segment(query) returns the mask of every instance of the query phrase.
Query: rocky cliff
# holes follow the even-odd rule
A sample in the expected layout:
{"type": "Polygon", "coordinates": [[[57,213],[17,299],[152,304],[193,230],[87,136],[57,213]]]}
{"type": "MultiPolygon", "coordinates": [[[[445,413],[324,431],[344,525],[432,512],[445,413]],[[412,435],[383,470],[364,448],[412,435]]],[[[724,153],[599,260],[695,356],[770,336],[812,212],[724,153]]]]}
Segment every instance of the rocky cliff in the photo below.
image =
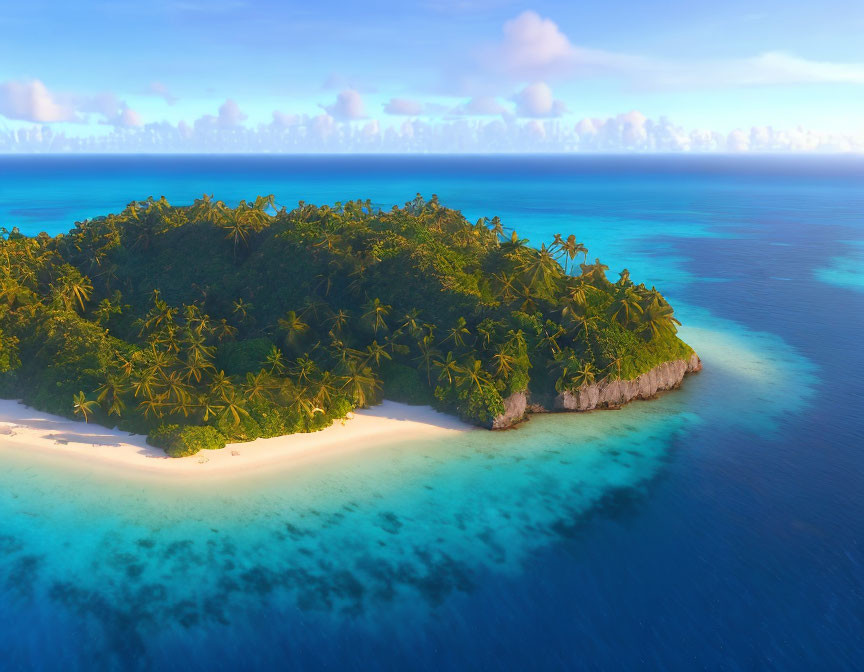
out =
{"type": "Polygon", "coordinates": [[[647,399],[655,396],[658,392],[678,387],[687,374],[701,370],[702,364],[698,356],[694,353],[689,360],[678,360],[666,362],[631,380],[604,380],[581,388],[575,392],[564,392],[557,395],[549,408],[532,404],[529,407],[527,394],[523,392],[514,394],[505,399],[505,412],[495,418],[491,425],[491,429],[505,429],[513,426],[526,418],[526,413],[533,412],[587,411],[602,408],[615,408],[635,399],[647,399]]]}

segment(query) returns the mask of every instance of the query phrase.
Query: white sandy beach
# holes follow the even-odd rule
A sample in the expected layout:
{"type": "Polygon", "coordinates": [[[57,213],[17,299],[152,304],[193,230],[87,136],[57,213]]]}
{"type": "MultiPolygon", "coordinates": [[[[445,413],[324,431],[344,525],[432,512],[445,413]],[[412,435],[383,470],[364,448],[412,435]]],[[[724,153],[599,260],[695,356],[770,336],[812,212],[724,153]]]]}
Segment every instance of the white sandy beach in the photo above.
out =
{"type": "Polygon", "coordinates": [[[143,436],[51,415],[34,410],[14,400],[0,400],[0,447],[18,452],[36,451],[42,455],[58,455],[86,463],[177,475],[239,474],[269,466],[287,467],[335,457],[388,443],[439,438],[475,429],[457,419],[426,406],[413,406],[387,401],[370,409],[356,411],[353,418],[314,433],[298,434],[229,445],[219,450],[205,450],[192,457],[170,458],[160,449],[148,445],[143,436]]]}

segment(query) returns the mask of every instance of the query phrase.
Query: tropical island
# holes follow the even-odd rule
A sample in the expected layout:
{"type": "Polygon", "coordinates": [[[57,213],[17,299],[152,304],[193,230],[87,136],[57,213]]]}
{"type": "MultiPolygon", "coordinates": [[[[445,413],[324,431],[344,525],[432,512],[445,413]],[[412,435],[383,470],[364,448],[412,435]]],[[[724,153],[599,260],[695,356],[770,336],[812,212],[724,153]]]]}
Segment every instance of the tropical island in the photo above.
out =
{"type": "Polygon", "coordinates": [[[21,399],[34,408],[140,434],[175,458],[232,443],[318,430],[382,399],[432,406],[489,429],[511,428],[533,412],[609,408],[679,386],[685,375],[702,367],[698,357],[677,335],[674,311],[658,290],[631,281],[626,268],[613,283],[600,260],[588,264],[588,250],[571,234],[534,248],[495,218],[469,222],[460,212],[419,196],[386,212],[363,200],[318,207],[301,202],[291,211],[265,196],[231,207],[206,195],[190,206],[172,206],[163,198],[130,203],[123,212],[76,223],[69,234],[26,236],[15,229],[0,232],[0,397],[21,399]]]}

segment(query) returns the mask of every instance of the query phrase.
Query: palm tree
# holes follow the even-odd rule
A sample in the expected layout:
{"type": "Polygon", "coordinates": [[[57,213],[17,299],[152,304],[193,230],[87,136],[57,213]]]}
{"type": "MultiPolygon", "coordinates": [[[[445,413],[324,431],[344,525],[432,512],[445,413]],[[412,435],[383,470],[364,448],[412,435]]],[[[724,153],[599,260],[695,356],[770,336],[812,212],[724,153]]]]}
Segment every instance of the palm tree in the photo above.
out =
{"type": "Polygon", "coordinates": [[[391,355],[386,350],[384,346],[378,344],[376,339],[366,348],[366,361],[373,360],[375,361],[376,366],[380,366],[380,360],[383,358],[389,360],[391,359],[391,355]]]}
{"type": "Polygon", "coordinates": [[[238,315],[240,320],[244,322],[247,320],[249,311],[250,311],[255,307],[252,303],[244,301],[241,297],[232,303],[234,314],[238,315]]]}
{"type": "Polygon", "coordinates": [[[170,405],[171,407],[170,414],[174,415],[178,415],[182,414],[185,417],[189,417],[198,408],[197,399],[193,399],[190,395],[185,395],[173,401],[170,405]]]}
{"type": "Polygon", "coordinates": [[[222,395],[222,405],[221,417],[232,420],[235,427],[239,425],[242,417],[249,417],[248,411],[244,408],[242,399],[237,394],[233,387],[227,392],[222,395]]]}
{"type": "Polygon", "coordinates": [[[595,263],[591,265],[584,263],[580,265],[583,275],[591,281],[594,285],[605,286],[610,284],[605,275],[605,271],[609,270],[609,267],[601,263],[599,259],[595,259],[595,263]]]}
{"type": "Polygon", "coordinates": [[[203,194],[201,198],[195,200],[193,204],[189,209],[188,214],[190,221],[196,221],[214,223],[220,220],[224,209],[224,205],[221,201],[213,202],[213,195],[203,194]]]}
{"type": "Polygon", "coordinates": [[[218,403],[214,403],[210,396],[206,394],[202,394],[197,397],[197,406],[201,412],[201,417],[204,422],[208,422],[211,417],[217,417],[224,410],[224,406],[218,403]]]}
{"type": "Polygon", "coordinates": [[[673,334],[677,331],[676,326],[682,325],[674,316],[674,312],[670,305],[656,295],[644,312],[642,318],[642,324],[639,330],[647,334],[650,339],[654,339],[667,334],[673,334]]]}
{"type": "Polygon", "coordinates": [[[547,292],[553,289],[557,281],[561,276],[561,268],[556,260],[552,249],[543,244],[539,250],[527,256],[522,262],[519,268],[526,280],[525,284],[534,292],[541,291],[547,292]]]}
{"type": "Polygon", "coordinates": [[[584,281],[584,279],[580,278],[575,285],[570,288],[569,295],[574,302],[583,307],[587,305],[589,293],[598,291],[596,287],[584,281]]]}
{"type": "Polygon", "coordinates": [[[461,368],[458,362],[454,357],[452,351],[448,351],[446,359],[442,360],[439,359],[435,361],[433,365],[440,370],[438,377],[439,382],[446,377],[448,384],[452,384],[455,376],[457,376],[461,368]]]}
{"type": "Polygon", "coordinates": [[[285,365],[282,353],[277,346],[273,345],[271,348],[266,358],[265,363],[269,368],[270,375],[281,374],[285,369],[285,365]]]}
{"type": "Polygon", "coordinates": [[[207,345],[205,337],[201,334],[194,332],[188,332],[186,335],[185,344],[188,357],[191,361],[209,363],[216,351],[216,347],[207,345]]]}
{"type": "Polygon", "coordinates": [[[361,407],[365,407],[373,394],[380,387],[381,383],[369,367],[360,367],[354,364],[350,365],[346,374],[340,377],[342,384],[341,389],[347,392],[353,400],[356,406],[361,407]]]}
{"type": "Polygon", "coordinates": [[[612,318],[619,322],[622,326],[626,327],[640,315],[644,312],[641,303],[641,298],[633,287],[620,288],[616,293],[613,301],[609,307],[609,313],[612,318]]]}
{"type": "Polygon", "coordinates": [[[158,398],[146,398],[139,403],[139,407],[143,412],[144,417],[148,418],[151,414],[155,417],[163,417],[162,409],[164,404],[161,398],[157,397],[158,398]]]}
{"type": "MultiPolygon", "coordinates": [[[[570,234],[564,242],[562,243],[561,248],[564,253],[570,261],[573,261],[578,254],[583,254],[587,264],[587,259],[588,249],[581,243],[577,242],[574,235],[570,234]]],[[[567,273],[567,266],[565,261],[565,273],[567,273]]]]}
{"type": "Polygon", "coordinates": [[[244,389],[244,398],[249,401],[266,398],[273,387],[273,382],[266,371],[262,370],[255,374],[250,372],[246,374],[246,383],[244,389]]]}
{"type": "Polygon", "coordinates": [[[543,331],[543,337],[538,341],[538,346],[548,348],[553,355],[561,350],[557,340],[566,334],[566,332],[561,325],[556,324],[548,320],[543,331]]]}
{"type": "Polygon", "coordinates": [[[431,386],[431,366],[436,357],[438,356],[439,352],[434,346],[434,338],[431,333],[427,333],[417,341],[418,350],[420,354],[414,359],[423,365],[427,373],[427,381],[431,386]]]}
{"type": "Polygon", "coordinates": [[[158,385],[156,380],[157,376],[156,372],[151,369],[142,372],[134,379],[133,386],[133,394],[135,398],[142,396],[150,400],[156,396],[156,390],[158,385]]]}
{"type": "Polygon", "coordinates": [[[484,385],[492,384],[489,375],[483,368],[481,360],[475,359],[471,364],[459,368],[459,373],[462,374],[461,379],[456,382],[461,386],[465,386],[476,385],[478,391],[482,393],[484,385]]]}
{"type": "Polygon", "coordinates": [[[126,385],[122,380],[115,376],[109,375],[103,383],[97,390],[97,402],[105,407],[107,401],[107,412],[109,416],[116,415],[119,417],[125,408],[125,404],[122,397],[126,393],[128,389],[126,385]]]}
{"type": "Polygon", "coordinates": [[[577,389],[580,389],[585,386],[593,384],[595,382],[596,374],[596,370],[590,362],[586,362],[581,369],[578,370],[572,379],[572,382],[577,389]]]}
{"type": "Polygon", "coordinates": [[[418,309],[414,308],[404,315],[401,327],[408,330],[409,334],[414,335],[420,331],[421,327],[420,316],[420,312],[418,309]]]}
{"type": "Polygon", "coordinates": [[[524,332],[520,329],[515,331],[511,330],[507,333],[508,338],[504,345],[510,352],[521,353],[525,350],[527,343],[524,332]]]}
{"type": "Polygon", "coordinates": [[[589,336],[589,330],[596,330],[599,317],[595,315],[590,315],[586,312],[576,320],[576,324],[577,328],[581,327],[584,331],[585,339],[587,340],[589,336]]]}
{"type": "Polygon", "coordinates": [[[291,310],[286,313],[286,315],[278,320],[278,327],[285,332],[285,339],[287,344],[292,348],[297,346],[302,336],[309,330],[309,326],[295,311],[291,310]]]}
{"type": "Polygon", "coordinates": [[[485,321],[476,326],[476,330],[479,340],[483,347],[489,347],[492,338],[495,334],[495,326],[485,321]]]}
{"type": "Polygon", "coordinates": [[[511,232],[511,237],[504,243],[503,247],[506,253],[519,257],[518,256],[525,251],[529,243],[529,239],[520,239],[515,230],[511,232]]]}
{"type": "Polygon", "coordinates": [[[180,372],[174,371],[169,374],[165,381],[166,398],[169,403],[177,403],[188,400],[190,396],[190,386],[183,381],[180,372]]]}
{"type": "Polygon", "coordinates": [[[75,414],[81,416],[87,422],[89,422],[90,415],[95,412],[98,407],[98,403],[95,401],[88,401],[83,390],[73,396],[73,410],[75,414]]]}
{"type": "Polygon", "coordinates": [[[492,233],[493,234],[496,246],[500,246],[500,239],[504,237],[504,230],[500,217],[496,216],[491,219],[491,225],[489,228],[492,233]]]}
{"type": "Polygon", "coordinates": [[[381,303],[380,299],[376,297],[365,305],[366,312],[363,314],[363,318],[372,325],[374,333],[377,334],[380,329],[387,330],[386,318],[389,314],[391,309],[391,305],[386,305],[381,303]]]}
{"type": "Polygon", "coordinates": [[[332,399],[332,395],[336,393],[336,382],[333,375],[330,371],[324,371],[321,375],[311,386],[314,397],[314,402],[321,406],[329,406],[332,399]]]}
{"type": "Polygon", "coordinates": [[[190,357],[187,361],[183,371],[185,375],[185,381],[190,382],[194,378],[196,383],[200,383],[203,375],[208,371],[215,371],[215,367],[210,361],[192,358],[190,357]]]}
{"type": "Polygon", "coordinates": [[[496,297],[506,301],[512,300],[516,294],[516,290],[513,283],[514,281],[512,277],[503,271],[501,273],[491,275],[497,281],[498,287],[496,293],[496,297]]]}
{"type": "Polygon", "coordinates": [[[339,309],[330,317],[328,321],[334,333],[338,334],[343,330],[348,323],[350,318],[350,313],[344,309],[339,309]]]}
{"type": "Polygon", "coordinates": [[[467,323],[464,317],[459,317],[455,325],[447,330],[447,335],[442,342],[449,342],[451,339],[456,347],[463,347],[465,344],[465,337],[471,334],[467,327],[467,323]]]}
{"type": "Polygon", "coordinates": [[[266,226],[268,217],[264,210],[253,205],[251,206],[242,200],[235,209],[226,211],[228,216],[222,221],[221,227],[227,232],[225,238],[233,241],[233,250],[234,258],[236,262],[238,245],[241,241],[246,246],[252,233],[260,231],[266,226]]]}
{"type": "Polygon", "coordinates": [[[70,265],[65,265],[54,286],[60,299],[68,311],[71,310],[77,303],[82,313],[84,310],[84,303],[88,301],[93,291],[93,286],[89,278],[81,275],[79,271],[70,265]]]}
{"type": "Polygon", "coordinates": [[[210,381],[209,392],[212,397],[216,397],[224,401],[230,396],[233,396],[234,392],[233,384],[224,371],[219,370],[210,381]]]}
{"type": "Polygon", "coordinates": [[[509,353],[503,348],[499,348],[492,357],[493,364],[495,368],[495,376],[500,379],[510,375],[513,371],[516,359],[513,355],[509,353]]]}
{"type": "Polygon", "coordinates": [[[233,338],[238,332],[238,330],[229,324],[225,318],[222,318],[213,324],[212,329],[212,335],[218,342],[222,342],[224,340],[233,338]]]}

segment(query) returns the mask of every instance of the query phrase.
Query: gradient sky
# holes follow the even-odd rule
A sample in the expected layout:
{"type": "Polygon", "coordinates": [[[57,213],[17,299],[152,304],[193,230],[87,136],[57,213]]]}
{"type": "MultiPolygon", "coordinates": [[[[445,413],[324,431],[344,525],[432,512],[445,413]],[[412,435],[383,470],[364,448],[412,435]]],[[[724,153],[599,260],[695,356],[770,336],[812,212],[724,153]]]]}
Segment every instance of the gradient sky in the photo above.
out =
{"type": "Polygon", "coordinates": [[[439,129],[458,120],[476,129],[497,119],[513,134],[526,127],[549,138],[554,121],[558,139],[596,130],[608,119],[619,119],[616,138],[629,137],[625,127],[669,119],[678,133],[713,132],[728,145],[737,131],[753,142],[753,126],[804,132],[858,149],[864,130],[864,6],[860,0],[727,0],[721,3],[680,0],[522,3],[505,0],[432,0],[414,3],[373,1],[163,0],[136,2],[30,0],[25,3],[4,3],[0,15],[0,131],[13,132],[36,125],[72,137],[101,136],[154,127],[220,131],[253,130],[268,124],[280,127],[349,124],[348,133],[382,134],[389,127],[404,135],[406,119],[439,129]]]}

